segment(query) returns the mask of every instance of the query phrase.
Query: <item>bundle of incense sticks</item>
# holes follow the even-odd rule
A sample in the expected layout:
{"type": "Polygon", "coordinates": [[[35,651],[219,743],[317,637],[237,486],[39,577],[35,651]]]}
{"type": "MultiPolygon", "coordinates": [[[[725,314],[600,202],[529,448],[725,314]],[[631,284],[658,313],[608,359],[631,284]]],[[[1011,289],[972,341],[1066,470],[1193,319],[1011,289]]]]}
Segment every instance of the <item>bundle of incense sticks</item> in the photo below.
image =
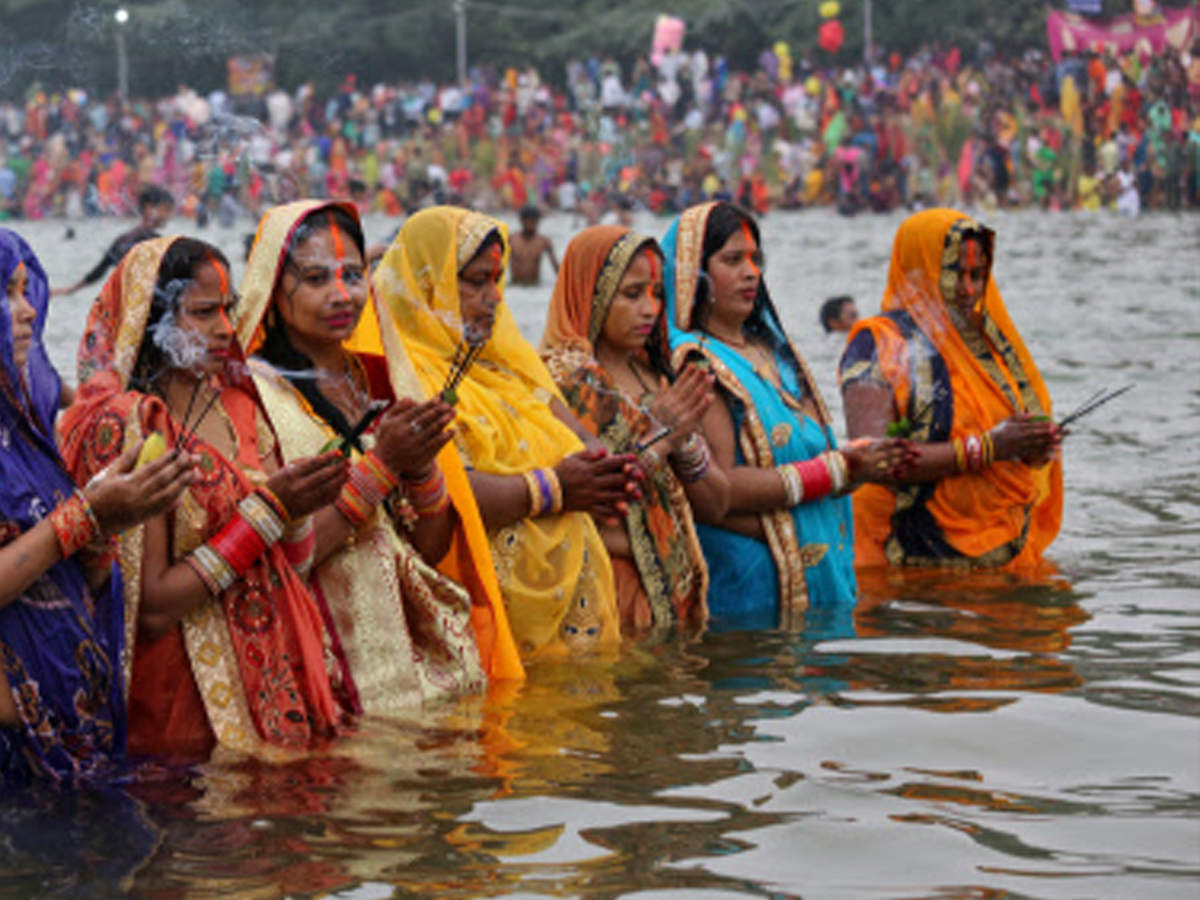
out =
{"type": "Polygon", "coordinates": [[[453,405],[457,402],[457,395],[456,390],[470,368],[484,348],[486,340],[481,341],[460,341],[456,348],[446,382],[440,393],[441,398],[448,404],[453,405]]]}
{"type": "Polygon", "coordinates": [[[1090,396],[1074,410],[1065,416],[1057,423],[1060,428],[1064,428],[1073,422],[1089,414],[1105,404],[1131,390],[1135,386],[1131,383],[1113,390],[1103,388],[1099,389],[1090,396]]]}

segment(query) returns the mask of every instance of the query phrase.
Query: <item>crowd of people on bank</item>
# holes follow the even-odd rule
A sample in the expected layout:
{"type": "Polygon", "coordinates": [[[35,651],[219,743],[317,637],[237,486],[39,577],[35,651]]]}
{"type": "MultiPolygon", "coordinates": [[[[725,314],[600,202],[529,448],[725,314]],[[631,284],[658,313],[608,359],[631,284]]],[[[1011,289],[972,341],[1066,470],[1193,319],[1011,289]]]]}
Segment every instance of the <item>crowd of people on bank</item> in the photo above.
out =
{"type": "Polygon", "coordinates": [[[969,55],[956,48],[925,49],[909,57],[878,52],[870,65],[834,66],[827,57],[797,58],[783,41],[763,51],[754,70],[735,71],[723,56],[698,49],[666,54],[656,66],[643,56],[626,72],[613,58],[571,60],[558,80],[532,69],[475,67],[465,83],[414,82],[361,84],[351,75],[326,97],[310,84],[243,97],[180,87],[174,94],[121,101],[73,89],[55,93],[33,86],[22,100],[0,100],[0,219],[131,214],[140,187],[158,183],[202,226],[211,215],[227,225],[245,214],[254,220],[269,205],[303,197],[350,199],[360,210],[396,215],[448,202],[491,211],[533,204],[573,211],[590,224],[637,205],[668,216],[706,200],[732,200],[761,214],[771,207],[835,206],[844,212],[951,205],[972,208],[1038,206],[1053,209],[1179,209],[1200,205],[1200,54],[1181,52],[1076,55],[1055,62],[1039,49],[1005,58],[984,42],[969,55]]]}
{"type": "Polygon", "coordinates": [[[263,214],[240,286],[220,250],[192,236],[146,237],[125,251],[93,301],[78,352],[77,386],[65,387],[42,343],[50,288],[40,262],[19,234],[0,229],[0,665],[0,785],[42,779],[73,784],[122,773],[146,760],[192,763],[219,748],[285,760],[352,731],[358,716],[399,716],[524,674],[541,660],[615,655],[624,641],[688,640],[704,630],[799,629],[854,612],[863,573],[901,566],[1038,570],[1062,519],[1061,438],[1045,385],[993,281],[994,233],[971,216],[943,207],[915,213],[899,227],[879,313],[853,322],[838,373],[849,440],[839,445],[820,383],[784,330],[762,272],[761,223],[748,209],[722,200],[692,205],[676,216],[660,240],[619,225],[585,226],[564,250],[539,347],[523,338],[503,297],[512,243],[502,222],[464,207],[437,205],[412,214],[373,267],[354,204],[314,198],[273,206],[263,214]]]}

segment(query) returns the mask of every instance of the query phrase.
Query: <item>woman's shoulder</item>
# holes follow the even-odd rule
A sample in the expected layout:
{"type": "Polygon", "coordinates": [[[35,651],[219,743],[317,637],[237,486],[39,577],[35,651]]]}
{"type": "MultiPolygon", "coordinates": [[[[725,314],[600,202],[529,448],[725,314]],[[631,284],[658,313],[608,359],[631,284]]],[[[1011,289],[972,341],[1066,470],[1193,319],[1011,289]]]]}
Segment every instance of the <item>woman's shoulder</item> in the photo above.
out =
{"type": "Polygon", "coordinates": [[[586,379],[607,376],[603,369],[591,354],[579,347],[563,347],[551,351],[543,355],[543,360],[555,383],[562,389],[586,379]]]}
{"type": "Polygon", "coordinates": [[[908,318],[906,313],[899,316],[892,314],[883,314],[860,320],[850,332],[838,366],[839,381],[844,388],[849,382],[864,381],[886,385],[890,383],[888,373],[895,364],[902,365],[907,355],[907,341],[905,325],[912,322],[909,318],[907,324],[901,317],[908,318]]]}

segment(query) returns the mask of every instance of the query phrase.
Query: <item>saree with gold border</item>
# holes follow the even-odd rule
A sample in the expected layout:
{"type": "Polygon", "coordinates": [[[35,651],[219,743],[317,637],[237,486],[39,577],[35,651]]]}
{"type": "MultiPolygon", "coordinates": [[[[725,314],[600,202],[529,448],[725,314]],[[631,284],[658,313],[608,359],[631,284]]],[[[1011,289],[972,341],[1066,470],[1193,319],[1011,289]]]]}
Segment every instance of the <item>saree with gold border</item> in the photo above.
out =
{"type": "MultiPolygon", "coordinates": [[[[1006,309],[992,273],[988,273],[978,327],[947,301],[956,291],[961,246],[966,233],[980,234],[991,249],[994,234],[960,211],[934,208],[909,217],[897,231],[880,315],[860,320],[851,331],[840,365],[842,387],[860,381],[879,385],[891,392],[897,416],[910,419],[913,441],[943,442],[988,430],[1014,413],[1051,414],[1050,398],[1042,377],[1006,309]]],[[[1015,460],[998,461],[980,473],[966,472],[931,482],[898,487],[865,484],[854,496],[858,565],[1006,566],[1023,567],[1036,564],[1059,530],[1062,512],[1062,463],[1058,459],[1037,469],[1015,460]]]]}
{"type": "MultiPolygon", "coordinates": [[[[189,612],[177,626],[155,640],[138,631],[145,524],[127,530],[119,538],[118,560],[124,580],[126,651],[122,664],[130,703],[130,752],[204,758],[215,745],[267,757],[302,749],[335,734],[345,711],[334,696],[326,666],[326,634],[315,602],[277,544],[271,547],[226,591],[189,612]]],[[[79,388],[74,404],[60,416],[59,431],[63,457],[76,479],[85,482],[143,436],[157,429],[172,447],[184,435],[161,398],[128,387],[146,328],[160,263],[175,238],[165,237],[134,246],[112,274],[91,309],[78,354],[79,388]]],[[[171,559],[176,563],[214,534],[235,514],[240,500],[267,479],[262,460],[277,453],[276,441],[249,380],[232,366],[220,380],[220,396],[210,413],[224,420],[238,449],[234,459],[192,434],[185,447],[200,458],[200,474],[168,516],[171,559]]]]}
{"type": "MultiPolygon", "coordinates": [[[[120,575],[116,572],[93,590],[81,554],[55,563],[18,596],[0,608],[0,689],[10,692],[19,723],[0,727],[0,790],[35,779],[77,785],[115,772],[125,749],[127,721],[120,662],[124,639],[120,575]]],[[[13,232],[0,227],[0,546],[6,545],[41,522],[58,505],[72,496],[76,488],[55,447],[53,425],[59,402],[60,382],[42,342],[50,295],[46,275],[29,245],[13,232]],[[20,263],[24,263],[28,279],[25,297],[36,313],[32,340],[23,371],[16,366],[8,282],[20,263]]]]}
{"type": "MultiPolygon", "coordinates": [[[[566,402],[586,428],[614,453],[636,453],[638,442],[654,431],[654,422],[637,400],[624,393],[594,357],[594,347],[623,276],[638,252],[659,253],[654,240],[621,227],[600,225],[586,228],[572,239],[564,254],[552,298],[540,351],[566,402]]],[[[683,487],[668,462],[660,459],[649,468],[641,484],[642,499],[630,502],[624,523],[633,557],[612,556],[623,629],[630,633],[661,632],[675,624],[690,629],[703,624],[707,618],[708,572],[696,533],[691,508],[683,487]]]]}
{"type": "MultiPolygon", "coordinates": [[[[345,658],[362,711],[385,716],[411,710],[424,700],[482,688],[486,679],[472,621],[472,598],[459,585],[427,563],[381,507],[364,526],[313,570],[309,582],[335,633],[337,652],[345,658]]],[[[273,295],[295,231],[299,224],[333,205],[322,201],[300,201],[270,209],[262,218],[241,285],[237,322],[239,342],[249,350],[253,378],[286,460],[314,455],[335,435],[299,391],[268,362],[256,356],[273,303],[273,295]]],[[[365,372],[385,371],[384,391],[372,383],[371,394],[384,400],[396,395],[424,397],[394,331],[389,336],[385,354],[362,360],[365,372]]],[[[500,603],[495,617],[485,591],[479,601],[491,618],[507,629],[500,603]]],[[[466,544],[461,524],[452,553],[466,544]]],[[[336,204],[356,219],[352,205],[336,204]]],[[[373,295],[363,313],[374,315],[373,295]]],[[[490,568],[490,556],[485,553],[480,568],[490,568]]],[[[492,645],[487,646],[486,659],[495,659],[492,645]]],[[[452,446],[441,457],[457,457],[452,446]]],[[[363,436],[368,449],[374,436],[363,436]]]]}
{"type": "MultiPolygon", "coordinates": [[[[691,330],[709,214],[717,204],[709,203],[689,208],[672,225],[662,243],[666,258],[665,285],[669,342],[676,367],[697,356],[709,364],[728,403],[735,425],[737,464],[767,468],[812,458],[837,446],[828,413],[812,375],[784,331],[765,284],[760,282],[753,315],[762,333],[769,335],[782,390],[738,349],[702,331],[691,330]],[[800,401],[810,397],[817,417],[805,413],[800,401]]],[[[810,606],[828,609],[853,607],[857,591],[853,565],[853,524],[849,497],[832,495],[814,501],[759,513],[765,541],[716,526],[696,525],[710,570],[709,612],[717,627],[802,629],[810,606]]]]}
{"type": "MultiPolygon", "coordinates": [[[[493,559],[517,646],[524,656],[564,655],[614,648],[619,642],[619,627],[610,560],[594,523],[586,513],[567,513],[520,520],[490,533],[493,559]]],[[[551,402],[562,397],[534,347],[522,337],[506,303],[499,302],[491,335],[457,389],[456,444],[466,466],[497,475],[517,475],[534,468],[552,466],[584,446],[578,436],[552,413],[551,402]]],[[[409,218],[374,274],[374,288],[382,306],[388,309],[425,391],[432,394],[442,389],[463,336],[458,291],[458,271],[469,262],[494,232],[504,237],[504,225],[482,214],[451,207],[432,207],[409,218]]],[[[369,345],[374,338],[366,333],[361,340],[369,345]]]]}

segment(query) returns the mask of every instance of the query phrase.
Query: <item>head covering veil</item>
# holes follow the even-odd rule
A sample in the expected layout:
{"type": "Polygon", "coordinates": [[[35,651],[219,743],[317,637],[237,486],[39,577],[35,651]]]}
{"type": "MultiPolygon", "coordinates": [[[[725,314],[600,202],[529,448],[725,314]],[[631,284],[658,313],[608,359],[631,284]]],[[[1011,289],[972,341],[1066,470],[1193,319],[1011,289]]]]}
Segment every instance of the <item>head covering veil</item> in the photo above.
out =
{"type": "MultiPolygon", "coordinates": [[[[119,574],[94,593],[90,590],[78,556],[57,562],[18,597],[0,611],[0,667],[8,678],[3,688],[11,690],[21,723],[16,729],[0,729],[0,786],[33,776],[74,784],[106,771],[125,749],[126,721],[120,666],[123,638],[119,574]]],[[[66,471],[54,443],[53,424],[62,384],[48,357],[42,339],[46,318],[49,287],[42,266],[26,242],[8,229],[0,228],[0,544],[7,544],[45,518],[55,506],[71,496],[77,487],[66,471]],[[7,286],[18,265],[24,261],[28,275],[26,297],[37,314],[24,374],[16,367],[7,286]]]]}
{"type": "MultiPolygon", "coordinates": [[[[762,467],[806,459],[835,446],[829,414],[811,372],[787,336],[763,279],[744,330],[767,343],[775,359],[783,392],[759,376],[753,366],[733,346],[697,328],[696,318],[700,281],[708,276],[703,267],[704,242],[710,216],[719,204],[714,202],[689,207],[673,222],[661,243],[665,254],[664,286],[669,344],[676,369],[690,357],[699,355],[711,366],[734,416],[739,464],[762,467]],[[815,416],[800,412],[798,403],[808,401],[815,416]]],[[[852,603],[856,588],[848,546],[850,508],[844,497],[827,499],[759,514],[778,580],[780,627],[800,627],[811,597],[824,603],[852,603]]],[[[716,548],[729,545],[731,557],[738,553],[739,538],[726,532],[715,538],[713,530],[698,526],[715,585],[719,568],[716,548]]],[[[716,606],[710,592],[710,607],[716,606]]]]}
{"type": "MultiPolygon", "coordinates": [[[[586,514],[570,512],[521,521],[491,534],[491,546],[513,629],[522,652],[568,652],[615,644],[618,638],[610,562],[595,526],[586,514]]],[[[491,333],[457,390],[456,444],[467,466],[495,475],[520,475],[532,469],[557,465],[564,457],[583,449],[582,440],[551,409],[563,399],[536,349],[521,335],[508,305],[501,299],[495,310],[491,333]]],[[[502,222],[466,209],[441,206],[423,210],[408,219],[376,271],[373,284],[382,304],[389,310],[425,392],[440,393],[464,340],[457,275],[496,234],[503,244],[502,265],[507,259],[507,237],[502,222]]]]}
{"type": "MultiPolygon", "coordinates": [[[[456,447],[449,445],[437,456],[460,521],[450,552],[439,566],[444,573],[467,587],[472,597],[471,618],[484,664],[491,678],[521,678],[524,672],[512,638],[479,512],[456,447]]],[[[304,200],[273,207],[261,219],[241,286],[237,323],[238,340],[252,353],[262,344],[268,312],[296,229],[312,214],[325,209],[340,208],[358,222],[359,216],[352,204],[312,200],[304,200]]],[[[356,332],[346,344],[346,348],[382,359],[394,396],[421,399],[427,397],[390,315],[379,316],[378,293],[369,286],[369,297],[356,332]]],[[[274,392],[263,393],[269,412],[275,416],[274,392]]],[[[295,441],[282,440],[286,451],[290,442],[299,446],[300,434],[294,434],[295,441]]],[[[252,362],[252,369],[256,374],[261,370],[252,362]]],[[[260,380],[260,390],[268,390],[260,380]]]]}
{"type": "MultiPolygon", "coordinates": [[[[219,745],[269,757],[333,733],[342,715],[325,672],[322,622],[311,596],[287,562],[279,545],[272,545],[233,587],[189,613],[181,622],[182,640],[195,681],[207,726],[198,721],[186,737],[196,740],[195,728],[210,727],[219,745]],[[259,617],[256,611],[267,605],[276,612],[259,617]]],[[[150,315],[159,269],[176,235],[135,244],[112,273],[91,309],[78,353],[79,388],[72,406],[59,418],[63,458],[76,478],[85,479],[154,429],[162,433],[170,447],[183,437],[161,398],[133,389],[130,384],[150,315]]],[[[172,511],[173,558],[182,559],[233,515],[237,502],[265,477],[260,460],[277,449],[239,351],[221,378],[219,404],[238,436],[238,458],[222,460],[211,447],[191,434],[188,448],[201,455],[201,477],[188,488],[180,505],[172,511]]],[[[123,660],[128,691],[158,690],[154,702],[166,702],[167,690],[158,679],[132,686],[145,534],[144,523],[121,534],[118,558],[125,581],[126,645],[130,650],[123,660]]]]}
{"type": "MultiPolygon", "coordinates": [[[[985,431],[1018,412],[1049,416],[1052,407],[1047,387],[1029,351],[1011,319],[990,268],[982,297],[975,305],[973,325],[954,303],[963,244],[968,237],[982,241],[990,265],[995,234],[962,212],[951,209],[929,209],[907,218],[896,233],[880,315],[860,320],[850,332],[841,367],[843,384],[878,367],[893,390],[899,415],[912,417],[914,439],[939,442],[985,431]]],[[[895,564],[948,564],[947,553],[979,565],[1022,565],[1036,560],[1058,532],[1062,508],[1062,461],[1036,469],[1015,461],[998,461],[981,473],[945,478],[935,483],[896,490],[867,484],[854,496],[862,559],[883,562],[877,547],[886,546],[886,558],[895,564]],[[933,530],[945,552],[905,544],[904,534],[926,534],[933,530]],[[914,530],[903,523],[919,515],[928,524],[914,530]]]]}

